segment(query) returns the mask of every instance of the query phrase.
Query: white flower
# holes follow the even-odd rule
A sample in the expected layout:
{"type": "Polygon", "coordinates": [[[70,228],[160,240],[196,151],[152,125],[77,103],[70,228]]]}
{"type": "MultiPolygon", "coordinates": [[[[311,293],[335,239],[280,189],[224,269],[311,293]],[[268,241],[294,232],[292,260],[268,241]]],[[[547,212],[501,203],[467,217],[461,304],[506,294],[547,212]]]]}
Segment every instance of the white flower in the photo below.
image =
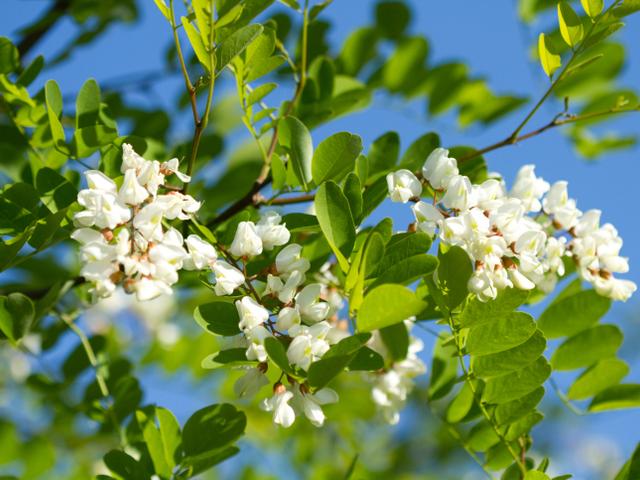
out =
{"type": "Polygon", "coordinates": [[[596,277],[593,284],[597,293],[617,301],[627,301],[637,289],[636,285],[633,281],[619,279],[612,277],[605,279],[601,277],[596,277]]]}
{"type": "Polygon", "coordinates": [[[325,319],[329,313],[330,306],[326,302],[318,300],[322,292],[322,284],[311,284],[304,287],[302,291],[297,294],[295,298],[296,302],[296,306],[302,318],[310,322],[316,323],[325,319]]]}
{"type": "Polygon", "coordinates": [[[240,270],[226,262],[221,260],[219,260],[214,263],[212,268],[215,275],[216,283],[214,288],[215,294],[219,296],[232,294],[238,287],[244,283],[245,279],[244,275],[240,270]]]}
{"type": "Polygon", "coordinates": [[[89,189],[104,192],[115,194],[117,189],[115,182],[103,173],[97,170],[89,170],[85,172],[85,175],[89,189]]]}
{"type": "Polygon", "coordinates": [[[134,289],[138,300],[143,301],[150,300],[164,294],[171,294],[172,290],[170,286],[161,281],[143,277],[139,280],[135,282],[134,289]]]}
{"type": "Polygon", "coordinates": [[[301,320],[297,309],[290,307],[284,307],[279,312],[276,324],[276,328],[281,331],[285,331],[288,330],[295,325],[300,325],[301,320]]]}
{"type": "Polygon", "coordinates": [[[189,258],[185,260],[184,268],[188,270],[199,270],[213,264],[217,257],[217,253],[212,245],[205,241],[197,235],[192,234],[187,237],[185,242],[189,253],[189,258]]]}
{"type": "Polygon", "coordinates": [[[172,192],[166,195],[159,195],[154,202],[162,208],[164,217],[168,219],[177,219],[185,220],[189,219],[191,215],[197,212],[202,205],[189,195],[185,195],[179,192],[172,192]]]}
{"type": "Polygon", "coordinates": [[[157,160],[149,161],[145,161],[138,170],[138,180],[140,184],[144,186],[149,192],[153,196],[157,195],[158,187],[164,184],[164,176],[160,171],[160,164],[157,160]]]}
{"type": "Polygon", "coordinates": [[[121,172],[124,173],[130,169],[139,170],[147,161],[142,157],[134,151],[133,147],[129,143],[124,143],[122,146],[123,153],[122,157],[121,172]]]}
{"type": "Polygon", "coordinates": [[[137,205],[141,204],[149,195],[149,192],[138,182],[135,170],[130,169],[125,172],[123,183],[118,193],[118,199],[122,204],[137,205]]]}
{"type": "Polygon", "coordinates": [[[468,177],[459,175],[454,175],[449,181],[446,192],[442,200],[443,205],[447,208],[462,211],[466,210],[476,205],[477,201],[475,192],[468,177]]]}
{"type": "Polygon", "coordinates": [[[553,215],[554,220],[561,228],[568,229],[574,226],[581,213],[576,207],[576,201],[568,197],[567,186],[567,181],[557,181],[551,188],[543,200],[543,208],[546,214],[553,215]]]}
{"type": "Polygon", "coordinates": [[[133,219],[133,226],[147,241],[160,241],[163,237],[162,222],[164,209],[157,202],[153,202],[144,206],[133,219]]]}
{"type": "Polygon", "coordinates": [[[131,210],[125,206],[118,202],[116,194],[111,192],[97,189],[85,189],[78,192],[78,203],[86,209],[79,212],[74,215],[74,221],[76,225],[83,227],[95,226],[99,228],[106,228],[113,229],[117,226],[127,222],[131,217],[131,210]]]}
{"type": "Polygon", "coordinates": [[[261,405],[262,409],[269,412],[273,412],[273,419],[274,423],[278,424],[285,428],[291,427],[295,420],[295,410],[289,405],[289,401],[293,398],[293,393],[287,390],[282,384],[278,384],[275,390],[274,396],[268,399],[265,399],[261,405]]]}
{"type": "Polygon", "coordinates": [[[422,169],[423,176],[435,190],[442,190],[446,188],[451,178],[459,174],[456,159],[448,157],[449,151],[443,148],[436,148],[428,157],[422,169]]]}
{"type": "Polygon", "coordinates": [[[574,227],[574,231],[575,235],[579,237],[583,237],[587,235],[594,234],[598,230],[600,225],[601,211],[596,209],[592,209],[582,214],[574,227]]]}
{"type": "Polygon", "coordinates": [[[411,206],[418,225],[418,229],[423,232],[431,236],[434,235],[440,223],[445,218],[437,208],[430,204],[422,201],[420,201],[411,206]]]}
{"type": "Polygon", "coordinates": [[[500,206],[504,200],[506,194],[504,182],[495,179],[491,178],[474,187],[474,191],[477,198],[477,206],[483,210],[493,211],[500,206]]]}
{"type": "Polygon", "coordinates": [[[248,360],[257,360],[260,362],[267,362],[267,353],[264,344],[265,339],[271,336],[268,330],[262,326],[257,326],[245,332],[249,345],[246,352],[246,356],[248,360]]]}
{"type": "Polygon", "coordinates": [[[289,334],[294,337],[287,350],[287,358],[292,365],[296,365],[307,371],[311,363],[322,357],[330,347],[325,338],[330,329],[328,322],[320,322],[310,327],[298,325],[290,327],[289,334]]]}
{"type": "Polygon", "coordinates": [[[522,200],[525,210],[533,212],[539,211],[542,207],[540,200],[543,195],[548,191],[550,187],[548,182],[541,178],[535,175],[535,165],[524,165],[519,171],[517,175],[516,180],[510,192],[511,196],[522,200]]]}
{"type": "Polygon", "coordinates": [[[242,330],[250,330],[261,325],[269,319],[269,312],[252,298],[247,295],[240,300],[236,300],[235,304],[240,318],[239,327],[242,330]]]}
{"type": "Polygon", "coordinates": [[[294,400],[296,405],[298,405],[313,426],[320,427],[324,424],[325,416],[321,406],[338,402],[339,399],[337,393],[333,390],[329,388],[324,388],[319,390],[314,393],[306,392],[306,393],[297,388],[294,400]]]}
{"type": "Polygon", "coordinates": [[[517,268],[508,268],[507,270],[511,281],[515,287],[524,290],[531,290],[535,288],[535,283],[528,278],[517,268]]]}
{"type": "Polygon", "coordinates": [[[174,173],[183,183],[187,183],[191,181],[191,177],[179,171],[179,160],[176,158],[174,158],[162,163],[160,169],[165,172],[169,175],[174,173]]]}
{"type": "Polygon", "coordinates": [[[277,271],[281,274],[290,273],[294,271],[299,271],[303,273],[309,270],[310,265],[309,261],[301,256],[302,247],[297,244],[290,244],[285,247],[277,254],[275,263],[277,271]]]}
{"type": "Polygon", "coordinates": [[[238,224],[234,239],[228,251],[235,257],[252,257],[261,254],[263,250],[263,246],[262,241],[257,232],[256,226],[253,222],[247,221],[243,221],[238,224]]]}
{"type": "Polygon", "coordinates": [[[262,216],[256,227],[256,231],[262,242],[263,248],[268,251],[273,249],[276,246],[286,245],[290,238],[290,233],[284,224],[280,225],[281,220],[281,216],[274,211],[267,211],[262,216]]]}
{"type": "Polygon", "coordinates": [[[397,171],[389,173],[386,177],[389,194],[392,201],[405,203],[414,198],[419,198],[422,192],[422,185],[416,176],[410,171],[406,169],[402,169],[397,171]]]}
{"type": "Polygon", "coordinates": [[[247,397],[252,397],[259,392],[261,388],[269,383],[267,376],[258,368],[249,368],[243,376],[237,379],[234,385],[234,392],[238,398],[247,397]]]}

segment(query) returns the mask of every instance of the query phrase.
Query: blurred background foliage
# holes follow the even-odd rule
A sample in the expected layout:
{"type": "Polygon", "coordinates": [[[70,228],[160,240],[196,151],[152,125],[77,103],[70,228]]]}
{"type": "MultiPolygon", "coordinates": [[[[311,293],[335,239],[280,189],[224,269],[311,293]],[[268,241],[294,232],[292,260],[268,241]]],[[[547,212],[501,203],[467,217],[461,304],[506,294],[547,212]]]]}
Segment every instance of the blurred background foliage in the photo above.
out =
{"type": "MultiPolygon", "coordinates": [[[[0,41],[0,181],[4,184],[0,201],[0,294],[26,293],[34,304],[23,312],[24,331],[10,332],[0,346],[0,446],[0,472],[23,478],[85,479],[105,470],[99,459],[114,446],[114,426],[105,416],[115,416],[118,423],[152,400],[172,409],[182,424],[200,406],[233,398],[232,386],[239,373],[204,370],[201,359],[216,349],[216,340],[193,323],[192,311],[210,295],[195,276],[187,279],[175,302],[164,299],[141,305],[122,294],[90,308],[79,320],[87,334],[115,402],[107,408],[101,405],[99,385],[79,341],[66,322],[88,304],[85,287],[73,285],[79,266],[68,241],[81,169],[99,166],[106,172],[117,172],[121,143],[130,142],[147,156],[162,159],[188,156],[191,138],[189,95],[184,91],[170,31],[159,12],[136,0],[54,0],[41,3],[39,14],[9,27],[0,41]],[[46,80],[89,46],[108,42],[110,33],[120,23],[136,26],[142,12],[154,16],[153,28],[162,30],[164,40],[154,46],[164,52],[164,62],[147,72],[130,68],[124,51],[119,64],[105,65],[111,75],[70,94],[46,80]],[[53,53],[40,57],[43,46],[53,53]]],[[[426,131],[453,128],[474,132],[507,119],[512,125],[542,93],[515,86],[504,92],[471,63],[434,58],[428,33],[412,19],[415,2],[368,1],[369,16],[350,19],[351,31],[339,43],[330,37],[332,21],[348,0],[312,3],[308,39],[309,76],[293,113],[312,129],[370,108],[396,110],[410,105],[409,115],[418,115],[426,131]]],[[[396,429],[387,427],[376,416],[367,383],[352,375],[340,385],[341,403],[327,408],[328,422],[322,430],[298,421],[290,430],[274,429],[270,418],[251,403],[240,406],[248,417],[246,435],[238,442],[243,453],[202,476],[206,478],[344,478],[353,471],[353,478],[481,478],[442,420],[430,412],[427,380],[421,382],[396,429]]],[[[209,219],[250,189],[262,166],[260,151],[241,127],[249,123],[259,134],[273,128],[273,114],[285,105],[295,84],[301,48],[301,20],[295,0],[219,0],[221,18],[238,3],[244,5],[232,28],[258,21],[265,26],[260,38],[264,45],[246,78],[256,93],[254,111],[240,109],[232,75],[221,73],[214,103],[196,160],[200,171],[191,193],[204,200],[203,220],[209,219]]],[[[587,62],[554,90],[556,115],[581,115],[638,104],[638,85],[622,79],[631,43],[621,39],[613,27],[576,63],[587,62]]],[[[634,148],[638,132],[622,129],[606,115],[565,127],[562,132],[580,157],[590,160],[619,149],[634,148]]],[[[523,28],[544,28],[554,54],[568,54],[555,25],[555,0],[519,0],[516,9],[523,28]]],[[[596,441],[582,444],[581,478],[609,478],[624,462],[613,445],[596,441]]],[[[400,159],[400,137],[390,132],[367,148],[371,184],[400,159]]],[[[541,432],[534,449],[544,456],[559,447],[552,432],[574,422],[559,401],[549,400],[544,412],[553,429],[541,432]]],[[[187,64],[192,79],[207,76],[196,55],[189,53],[187,64]]],[[[415,152],[429,151],[439,140],[432,133],[411,144],[415,152]]],[[[521,54],[531,59],[532,75],[543,75],[537,65],[537,40],[521,54]]],[[[138,422],[131,421],[125,436],[140,437],[138,422]]],[[[378,133],[393,129],[378,112],[378,133]]],[[[451,25],[451,35],[465,37],[466,32],[451,25]]],[[[631,331],[627,340],[632,345],[639,333],[631,331]]],[[[537,118],[539,127],[554,119],[537,118]]],[[[586,26],[591,20],[584,14],[579,20],[586,26]]],[[[206,89],[205,81],[195,83],[198,90],[206,89]]],[[[501,55],[498,46],[486,55],[501,55]]],[[[20,2],[13,2],[9,8],[20,9],[20,2]]],[[[486,29],[503,27],[489,22],[486,29]]]]}

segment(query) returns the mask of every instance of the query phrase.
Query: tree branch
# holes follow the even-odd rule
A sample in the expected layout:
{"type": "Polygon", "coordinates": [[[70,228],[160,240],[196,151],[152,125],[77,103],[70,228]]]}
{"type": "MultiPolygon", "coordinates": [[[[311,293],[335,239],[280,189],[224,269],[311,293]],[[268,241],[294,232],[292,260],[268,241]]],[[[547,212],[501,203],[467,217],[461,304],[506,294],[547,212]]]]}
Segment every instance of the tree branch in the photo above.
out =
{"type": "Polygon", "coordinates": [[[57,0],[40,18],[37,22],[27,29],[24,36],[22,37],[17,46],[20,56],[23,57],[45,36],[64,15],[71,5],[71,0],[57,0]]]}
{"type": "Polygon", "coordinates": [[[465,162],[478,156],[506,146],[514,145],[522,141],[536,136],[550,129],[557,127],[582,121],[610,115],[621,114],[635,112],[640,112],[640,106],[636,106],[632,108],[621,108],[615,107],[604,111],[594,112],[582,115],[568,115],[563,118],[563,114],[558,115],[548,123],[539,128],[522,135],[512,138],[511,135],[500,141],[463,156],[458,159],[459,163],[465,162]]]}

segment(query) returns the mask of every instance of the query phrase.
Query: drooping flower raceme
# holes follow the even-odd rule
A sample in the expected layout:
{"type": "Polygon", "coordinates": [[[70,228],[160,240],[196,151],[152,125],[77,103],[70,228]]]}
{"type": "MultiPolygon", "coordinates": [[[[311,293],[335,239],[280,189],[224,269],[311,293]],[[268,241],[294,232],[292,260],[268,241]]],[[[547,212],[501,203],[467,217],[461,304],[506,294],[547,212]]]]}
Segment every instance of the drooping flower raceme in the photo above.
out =
{"type": "Polygon", "coordinates": [[[500,290],[512,287],[527,290],[538,288],[546,293],[553,289],[559,277],[565,274],[565,259],[573,259],[581,278],[591,283],[599,294],[618,300],[626,301],[637,288],[633,282],[617,278],[614,274],[628,272],[627,258],[619,256],[623,241],[611,224],[600,225],[600,210],[579,211],[575,200],[568,196],[567,182],[561,181],[551,185],[535,174],[534,165],[525,165],[520,170],[510,191],[501,179],[490,178],[478,185],[473,185],[468,177],[459,174],[456,159],[450,158],[447,149],[437,148],[428,157],[422,170],[423,182],[433,190],[433,203],[417,199],[423,187],[413,173],[403,170],[388,175],[389,196],[394,201],[405,203],[411,199],[416,202],[412,207],[415,216],[417,229],[432,236],[438,234],[440,241],[449,246],[457,245],[466,251],[474,265],[474,271],[468,283],[468,289],[484,301],[496,298],[500,290]]]}
{"type": "Polygon", "coordinates": [[[193,233],[185,239],[179,231],[166,225],[164,221],[176,219],[187,220],[200,209],[200,203],[190,196],[164,187],[166,178],[174,175],[184,182],[190,181],[190,177],[179,172],[177,158],[163,163],[153,160],[147,160],[136,153],[130,145],[124,144],[121,171],[123,175],[121,186],[117,187],[116,182],[99,171],[91,170],[85,173],[88,188],[80,191],[78,195],[78,203],[85,208],[74,216],[74,221],[77,227],[71,236],[81,244],[82,276],[93,284],[92,291],[96,297],[108,297],[114,292],[117,285],[122,285],[127,292],[136,294],[138,300],[146,300],[172,292],[171,286],[178,281],[178,271],[182,269],[192,270],[209,268],[215,263],[217,255],[214,247],[193,233]]]}

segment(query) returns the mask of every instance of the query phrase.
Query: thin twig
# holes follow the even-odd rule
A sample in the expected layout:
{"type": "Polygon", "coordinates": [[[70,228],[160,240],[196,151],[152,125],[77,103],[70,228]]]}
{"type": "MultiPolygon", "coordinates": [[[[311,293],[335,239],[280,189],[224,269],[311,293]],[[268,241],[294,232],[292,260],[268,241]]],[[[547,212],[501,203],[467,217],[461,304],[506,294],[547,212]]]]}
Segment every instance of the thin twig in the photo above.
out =
{"type": "Polygon", "coordinates": [[[610,115],[629,113],[636,112],[640,112],[640,106],[636,106],[632,108],[623,108],[615,107],[607,110],[580,115],[572,115],[565,118],[560,118],[556,117],[548,123],[539,128],[522,135],[517,136],[515,139],[509,136],[502,140],[493,144],[475,151],[463,156],[458,159],[459,163],[467,161],[476,157],[503,147],[514,145],[520,142],[541,134],[550,129],[561,126],[610,115]]]}

